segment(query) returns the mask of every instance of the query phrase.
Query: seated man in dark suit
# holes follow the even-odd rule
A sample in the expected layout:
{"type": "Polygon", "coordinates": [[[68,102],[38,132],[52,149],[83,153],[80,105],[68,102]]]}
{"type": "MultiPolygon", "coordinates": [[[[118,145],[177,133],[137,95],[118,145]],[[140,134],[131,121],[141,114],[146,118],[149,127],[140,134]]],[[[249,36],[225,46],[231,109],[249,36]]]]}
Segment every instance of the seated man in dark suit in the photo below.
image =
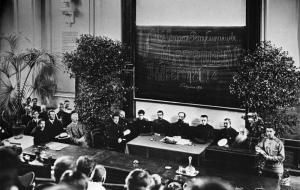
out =
{"type": "Polygon", "coordinates": [[[54,110],[50,110],[48,114],[49,114],[49,118],[46,122],[46,127],[45,127],[48,133],[50,140],[55,140],[55,137],[61,133],[65,131],[63,130],[62,126],[62,123],[56,118],[56,114],[55,114],[54,110]]]}
{"type": "Polygon", "coordinates": [[[32,115],[33,117],[28,123],[25,129],[24,134],[26,135],[30,135],[33,129],[38,126],[38,121],[40,120],[39,117],[39,112],[37,111],[33,111],[33,115],[32,115]]]}
{"type": "Polygon", "coordinates": [[[220,130],[219,130],[218,134],[217,141],[221,139],[227,139],[227,145],[225,146],[230,146],[234,143],[236,138],[239,133],[234,129],[231,126],[231,120],[229,118],[225,118],[224,121],[224,128],[220,130]]]}
{"type": "Polygon", "coordinates": [[[201,115],[201,124],[200,124],[194,128],[193,129],[193,140],[198,143],[205,143],[214,139],[214,128],[210,125],[208,123],[208,116],[206,115],[201,115]]]}
{"type": "Polygon", "coordinates": [[[185,123],[184,120],[186,118],[186,114],[183,112],[179,112],[178,115],[178,121],[174,123],[171,124],[169,128],[168,136],[181,136],[183,138],[190,138],[190,132],[191,130],[188,123],[185,123]]]}
{"type": "Polygon", "coordinates": [[[164,114],[162,110],[159,110],[158,112],[157,110],[157,114],[158,118],[153,121],[153,132],[156,133],[163,135],[166,135],[167,134],[169,130],[170,124],[167,120],[163,119],[164,114]]]}
{"type": "Polygon", "coordinates": [[[108,147],[108,148],[119,151],[123,151],[125,147],[126,142],[126,138],[125,137],[129,135],[132,132],[128,129],[125,129],[125,131],[122,125],[121,127],[119,113],[114,113],[111,119],[112,120],[109,120],[105,127],[104,133],[106,142],[106,144],[108,147]]]}
{"type": "Polygon", "coordinates": [[[21,119],[22,125],[28,126],[27,125],[30,120],[32,120],[32,114],[31,116],[32,112],[31,107],[29,106],[25,106],[25,114],[21,116],[21,119]]]}
{"type": "Polygon", "coordinates": [[[32,131],[31,134],[34,138],[34,145],[37,145],[46,143],[50,141],[51,139],[49,135],[48,136],[48,131],[46,129],[45,121],[44,120],[40,120],[39,119],[38,124],[32,131]]]}
{"type": "Polygon", "coordinates": [[[38,111],[40,114],[41,110],[41,107],[37,105],[37,98],[33,98],[32,101],[32,110],[34,111],[38,111]]]}
{"type": "Polygon", "coordinates": [[[152,129],[151,122],[143,116],[145,115],[145,110],[139,110],[138,112],[138,116],[133,123],[133,131],[135,135],[134,135],[135,137],[141,135],[151,135],[152,133],[152,129]]]}

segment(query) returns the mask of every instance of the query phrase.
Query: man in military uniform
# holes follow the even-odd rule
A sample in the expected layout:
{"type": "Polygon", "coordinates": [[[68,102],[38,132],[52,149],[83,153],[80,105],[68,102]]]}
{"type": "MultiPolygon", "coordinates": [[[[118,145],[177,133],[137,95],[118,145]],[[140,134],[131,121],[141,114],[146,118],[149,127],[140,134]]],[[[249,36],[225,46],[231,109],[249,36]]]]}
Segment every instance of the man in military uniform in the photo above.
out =
{"type": "Polygon", "coordinates": [[[257,164],[258,174],[261,175],[263,170],[268,171],[272,173],[275,173],[278,177],[280,179],[282,175],[284,170],[283,167],[283,162],[285,158],[285,155],[284,146],[281,140],[276,137],[275,136],[275,131],[273,127],[267,125],[266,130],[266,137],[263,138],[262,141],[257,144],[255,148],[256,151],[259,155],[259,159],[258,157],[257,164]]]}

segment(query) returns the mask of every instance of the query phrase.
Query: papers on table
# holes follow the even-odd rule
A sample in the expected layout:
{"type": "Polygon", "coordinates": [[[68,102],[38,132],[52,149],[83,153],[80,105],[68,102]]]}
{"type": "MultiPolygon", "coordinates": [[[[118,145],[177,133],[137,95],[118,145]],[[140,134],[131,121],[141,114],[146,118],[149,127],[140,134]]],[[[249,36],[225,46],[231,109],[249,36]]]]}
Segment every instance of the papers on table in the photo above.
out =
{"type": "Polygon", "coordinates": [[[176,144],[183,145],[191,145],[192,144],[190,140],[188,139],[178,139],[176,144]]]}
{"type": "Polygon", "coordinates": [[[54,150],[58,150],[56,151],[61,150],[64,148],[69,146],[70,145],[66,144],[55,142],[51,142],[47,144],[47,147],[49,147],[49,149],[54,150]]]}
{"type": "Polygon", "coordinates": [[[177,136],[171,137],[167,137],[169,136],[165,137],[162,139],[161,138],[161,142],[164,142],[170,144],[186,145],[190,145],[193,143],[188,139],[182,139],[182,138],[177,136]]]}

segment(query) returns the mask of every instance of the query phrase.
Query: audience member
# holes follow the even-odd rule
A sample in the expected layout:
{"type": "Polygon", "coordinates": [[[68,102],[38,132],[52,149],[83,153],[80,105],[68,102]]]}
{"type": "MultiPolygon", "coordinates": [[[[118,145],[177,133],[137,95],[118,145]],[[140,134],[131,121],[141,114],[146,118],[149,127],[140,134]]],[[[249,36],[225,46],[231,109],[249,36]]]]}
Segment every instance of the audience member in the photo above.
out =
{"type": "Polygon", "coordinates": [[[151,190],[160,190],[162,187],[162,180],[160,175],[156,174],[153,174],[151,175],[153,179],[153,187],[152,185],[151,190]]]}
{"type": "Polygon", "coordinates": [[[21,116],[21,119],[22,125],[28,126],[27,125],[30,120],[32,120],[32,114],[31,116],[32,112],[31,107],[30,106],[26,106],[25,109],[25,114],[21,116]]]}
{"type": "Polygon", "coordinates": [[[132,171],[131,171],[126,178],[125,183],[127,190],[149,190],[154,184],[153,178],[152,177],[147,171],[140,169],[136,169],[132,171]]]}
{"type": "Polygon", "coordinates": [[[92,176],[91,177],[91,178],[93,182],[97,182],[104,183],[106,179],[106,170],[103,165],[98,164],[97,166],[96,164],[95,170],[92,176]]]}
{"type": "Polygon", "coordinates": [[[25,105],[26,103],[26,106],[30,106],[31,108],[31,97],[27,97],[26,101],[25,105]]]}
{"type": "Polygon", "coordinates": [[[87,156],[81,156],[77,159],[76,164],[76,170],[80,172],[81,172],[87,176],[88,180],[88,190],[95,190],[99,189],[102,190],[106,189],[102,186],[102,183],[93,182],[92,179],[94,177],[96,168],[96,163],[91,157],[87,156]]]}
{"type": "Polygon", "coordinates": [[[114,150],[122,151],[124,149],[126,141],[127,141],[126,137],[131,134],[131,130],[127,129],[125,129],[125,127],[121,125],[120,120],[119,114],[118,113],[114,113],[116,114],[113,114],[112,118],[107,124],[105,127],[105,131],[104,132],[108,148],[110,148],[114,150]]]}
{"type": "Polygon", "coordinates": [[[39,114],[39,118],[40,118],[45,121],[47,121],[49,119],[48,116],[46,105],[41,105],[41,112],[39,114]]]}
{"type": "Polygon", "coordinates": [[[217,178],[194,178],[189,181],[185,183],[183,189],[186,190],[233,190],[233,187],[227,182],[221,179],[217,178]]]}
{"type": "Polygon", "coordinates": [[[50,141],[51,140],[48,133],[48,129],[47,131],[46,128],[45,121],[44,120],[40,120],[39,119],[38,124],[32,131],[31,134],[34,138],[34,145],[44,144],[50,141]]]}
{"type": "Polygon", "coordinates": [[[101,165],[96,165],[95,169],[90,179],[88,189],[91,190],[105,190],[105,189],[102,184],[105,182],[106,178],[106,169],[101,165]]]}
{"type": "Polygon", "coordinates": [[[163,119],[164,115],[164,114],[162,110],[158,110],[160,111],[157,111],[157,116],[158,118],[153,121],[153,132],[156,133],[164,135],[168,135],[167,134],[169,130],[170,124],[167,120],[163,119]]]}
{"type": "Polygon", "coordinates": [[[96,164],[94,160],[89,156],[85,155],[86,156],[81,156],[77,159],[76,164],[76,170],[83,173],[84,174],[90,179],[93,172],[94,172],[96,164]]]}
{"type": "Polygon", "coordinates": [[[38,126],[39,116],[39,112],[35,110],[33,111],[32,112],[32,116],[33,116],[31,120],[28,123],[26,128],[25,129],[24,134],[27,135],[31,135],[32,130],[38,126]]]}
{"type": "Polygon", "coordinates": [[[59,157],[54,163],[53,170],[53,175],[56,183],[59,183],[61,177],[63,173],[67,170],[72,170],[75,164],[73,158],[69,156],[61,156],[63,157],[59,157]]]}
{"type": "MultiPolygon", "coordinates": [[[[65,100],[64,103],[64,108],[65,112],[71,114],[72,110],[70,106],[70,101],[69,100],[65,100]]],[[[70,122],[71,122],[71,121],[70,120],[70,122]]]]}
{"type": "Polygon", "coordinates": [[[152,134],[151,123],[152,122],[150,122],[144,117],[145,115],[145,111],[143,110],[139,110],[138,112],[138,116],[133,123],[133,128],[134,132],[133,132],[135,137],[139,135],[148,135],[152,134]]]}
{"type": "Polygon", "coordinates": [[[63,128],[65,128],[70,124],[69,121],[69,116],[71,119],[71,114],[70,114],[66,112],[65,111],[64,107],[64,103],[60,103],[57,111],[56,112],[57,119],[62,123],[63,128]]]}
{"type": "Polygon", "coordinates": [[[60,181],[61,184],[65,184],[69,186],[73,189],[78,190],[87,190],[88,188],[88,179],[85,174],[78,171],[66,170],[63,174],[60,181]]]}
{"type": "Polygon", "coordinates": [[[250,149],[250,141],[248,137],[248,130],[245,128],[240,130],[238,135],[237,135],[233,144],[232,143],[232,147],[246,149],[250,149]]]}
{"type": "Polygon", "coordinates": [[[71,116],[72,123],[69,124],[66,129],[66,132],[70,135],[70,139],[71,143],[78,145],[87,146],[85,135],[86,131],[85,126],[80,122],[78,122],[78,115],[77,113],[73,113],[71,116]]]}
{"type": "Polygon", "coordinates": [[[208,116],[206,115],[201,115],[201,121],[200,125],[196,126],[192,131],[193,131],[193,140],[198,143],[205,143],[214,139],[214,128],[209,124],[208,123],[208,116]]]}
{"type": "Polygon", "coordinates": [[[55,137],[61,133],[63,132],[63,130],[61,122],[56,118],[56,114],[55,114],[54,110],[50,110],[48,113],[48,117],[50,118],[46,121],[46,129],[50,140],[55,140],[55,137]]]}
{"type": "Polygon", "coordinates": [[[266,137],[262,139],[262,141],[258,143],[256,147],[255,148],[257,152],[258,152],[260,156],[258,159],[257,164],[258,174],[261,175],[263,170],[268,171],[274,173],[278,176],[279,180],[281,178],[284,170],[283,167],[283,162],[285,158],[285,154],[283,142],[275,136],[275,129],[271,126],[267,126],[266,129],[266,137]]]}
{"type": "Polygon", "coordinates": [[[12,136],[12,130],[7,123],[3,120],[1,116],[0,117],[0,144],[1,146],[1,141],[8,138],[12,136]]]}
{"type": "Polygon", "coordinates": [[[168,133],[169,136],[180,136],[184,138],[189,138],[190,135],[189,132],[190,131],[189,124],[184,122],[185,117],[186,119],[186,114],[183,112],[179,112],[178,115],[178,121],[174,123],[171,124],[170,129],[168,133]]]}
{"type": "Polygon", "coordinates": [[[20,162],[20,161],[17,154],[9,147],[0,147],[0,189],[2,190],[23,189],[23,188],[20,183],[18,177],[18,169],[20,162]]]}
{"type": "Polygon", "coordinates": [[[171,181],[167,183],[164,189],[167,190],[182,190],[183,188],[182,184],[176,181],[171,181]]]}
{"type": "Polygon", "coordinates": [[[40,114],[41,110],[41,107],[37,105],[38,100],[36,99],[38,98],[33,98],[32,101],[32,110],[34,111],[38,111],[40,114]]]}
{"type": "Polygon", "coordinates": [[[219,132],[217,140],[223,139],[227,139],[227,145],[225,146],[231,146],[233,142],[234,143],[236,136],[237,138],[238,132],[236,130],[231,127],[231,120],[229,118],[225,118],[224,121],[224,128],[218,131],[219,132]]]}

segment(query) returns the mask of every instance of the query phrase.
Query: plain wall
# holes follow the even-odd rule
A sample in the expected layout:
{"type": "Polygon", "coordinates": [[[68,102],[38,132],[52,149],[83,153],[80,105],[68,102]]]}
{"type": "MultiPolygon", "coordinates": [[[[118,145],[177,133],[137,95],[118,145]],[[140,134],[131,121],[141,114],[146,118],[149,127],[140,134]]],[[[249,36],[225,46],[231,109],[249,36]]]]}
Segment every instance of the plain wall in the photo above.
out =
{"type": "Polygon", "coordinates": [[[270,41],[278,47],[282,47],[284,50],[289,52],[289,55],[293,57],[295,62],[295,66],[300,67],[299,58],[299,51],[300,37],[300,0],[267,0],[266,21],[266,34],[265,39],[270,41]]]}
{"type": "Polygon", "coordinates": [[[179,0],[136,0],[136,25],[158,25],[181,26],[245,26],[246,22],[246,0],[179,0]]]}

